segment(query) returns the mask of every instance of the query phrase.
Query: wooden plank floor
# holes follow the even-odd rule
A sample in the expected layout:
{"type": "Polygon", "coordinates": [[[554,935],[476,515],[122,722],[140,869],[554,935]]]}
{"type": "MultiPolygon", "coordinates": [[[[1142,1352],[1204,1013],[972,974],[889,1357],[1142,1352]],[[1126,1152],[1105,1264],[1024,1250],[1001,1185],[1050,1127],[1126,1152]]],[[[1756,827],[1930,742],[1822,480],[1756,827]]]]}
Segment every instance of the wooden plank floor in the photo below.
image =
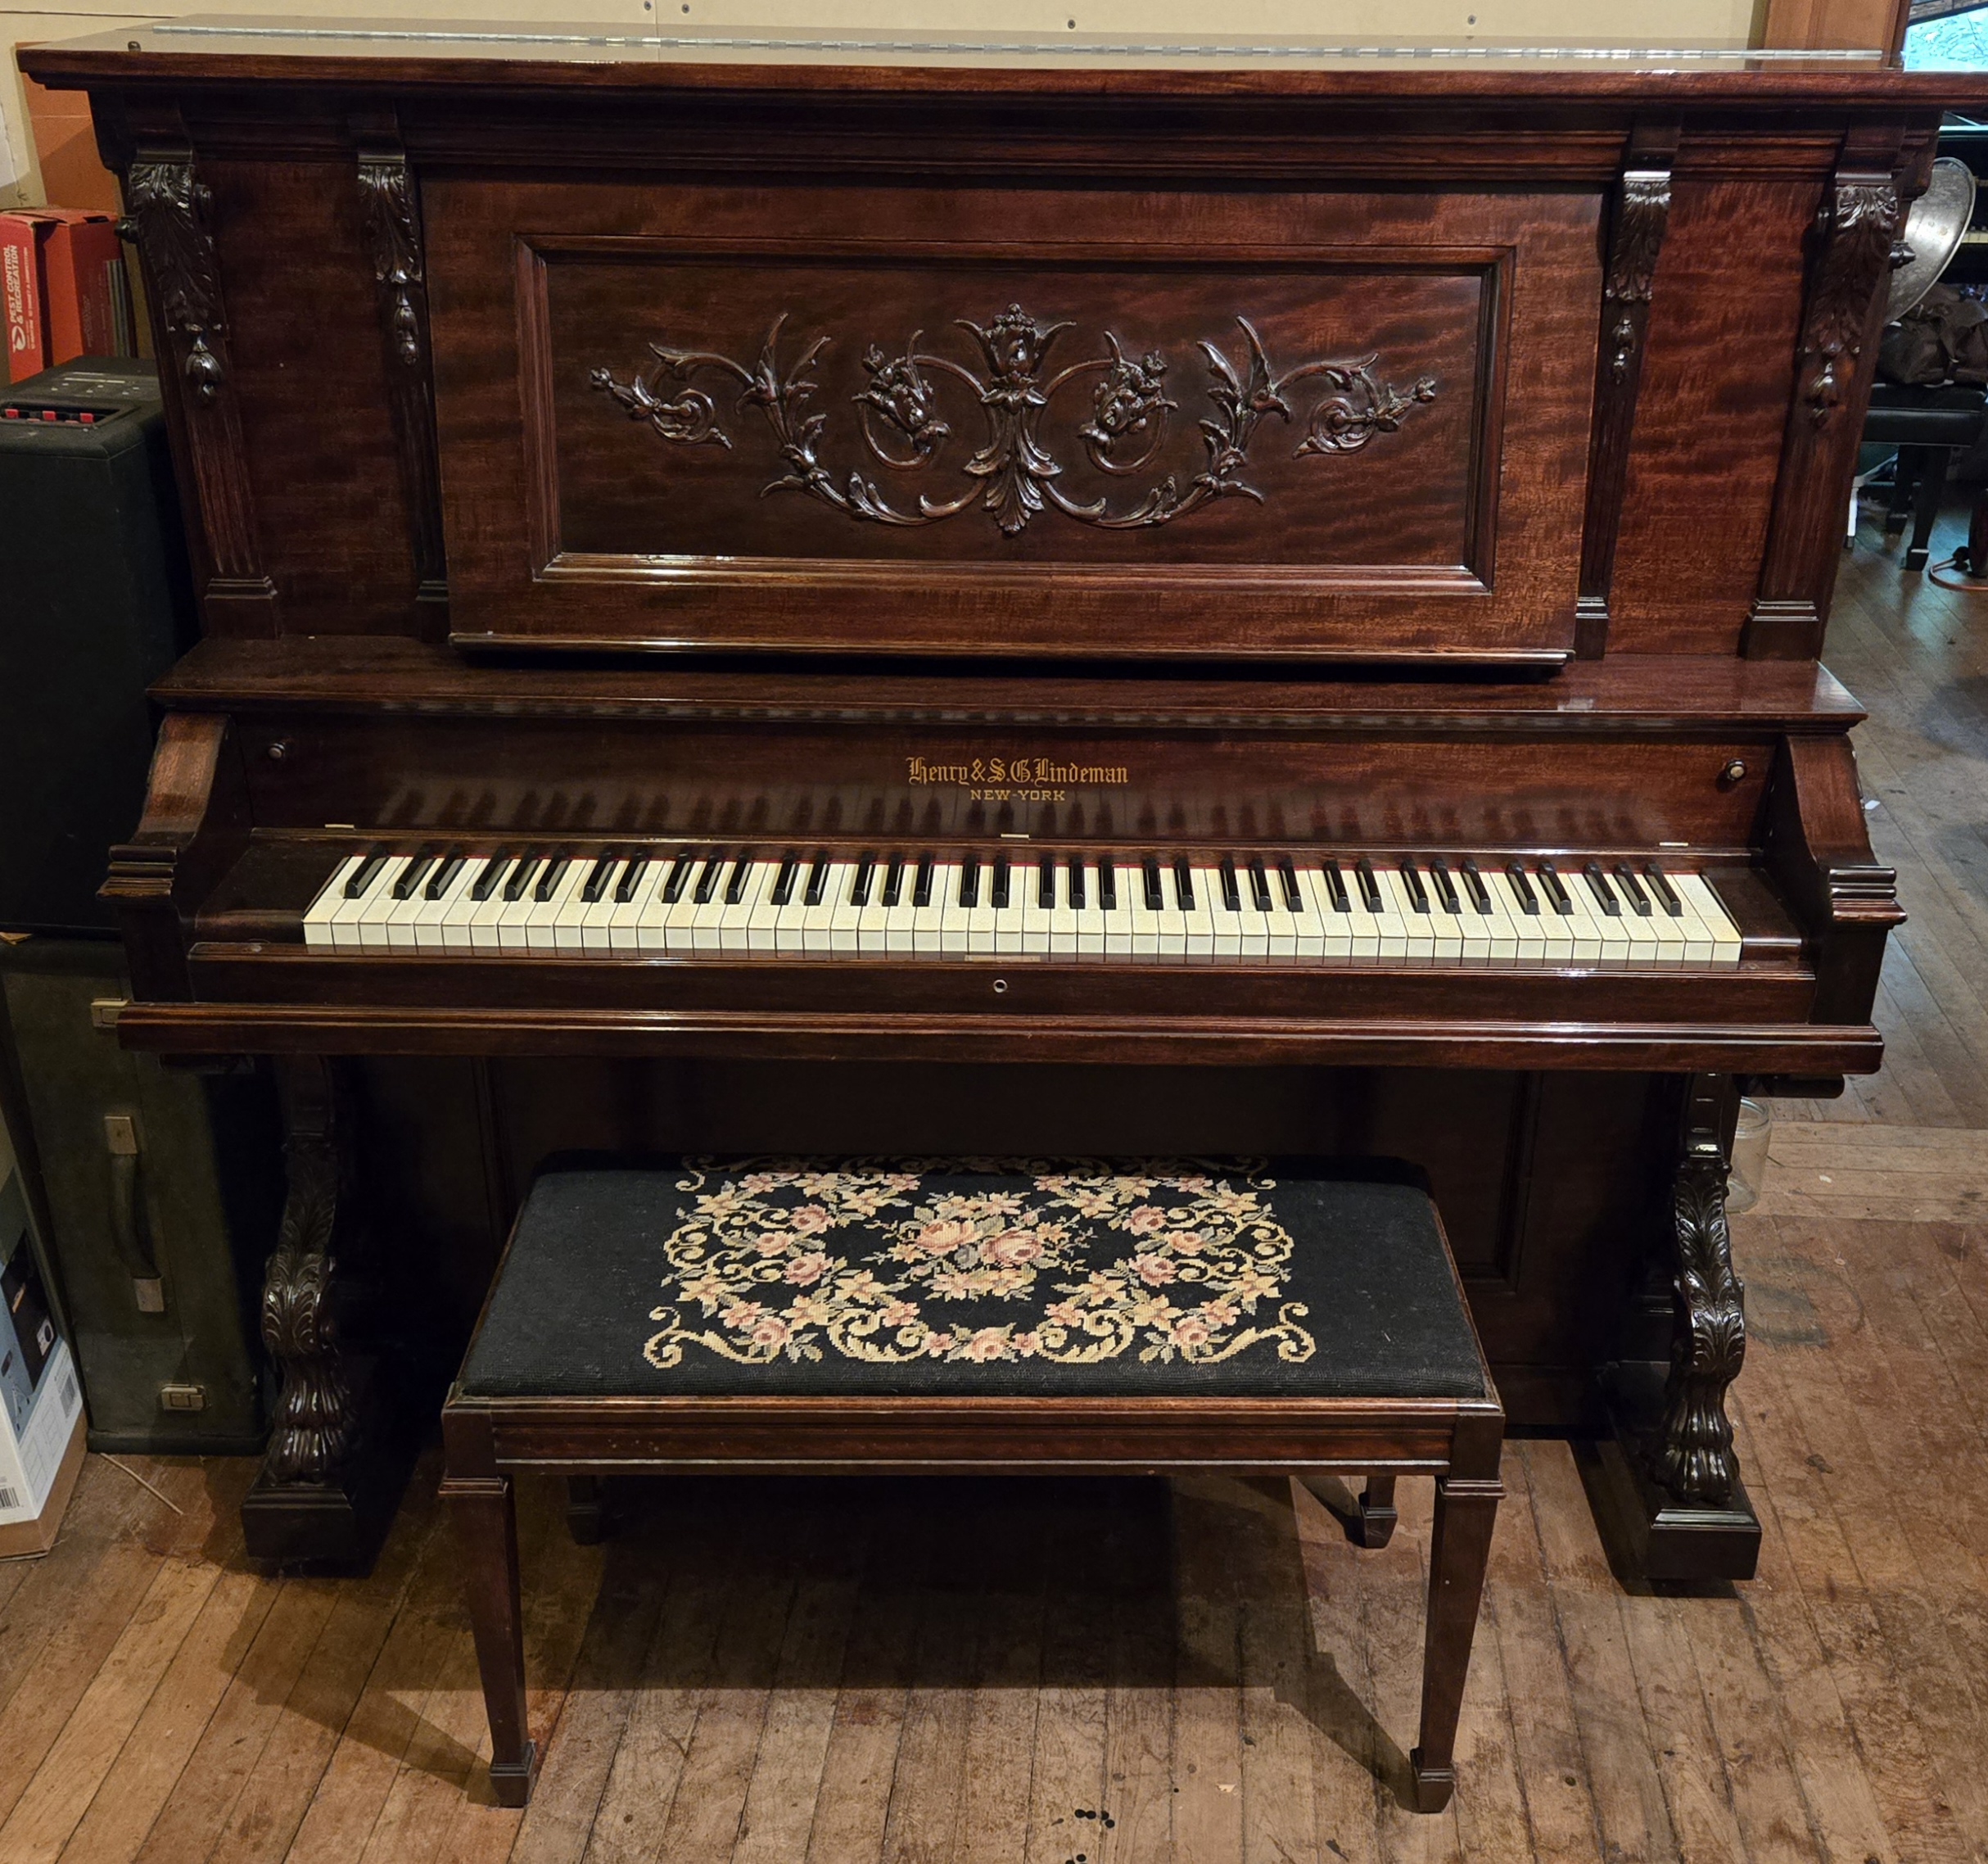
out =
{"type": "Polygon", "coordinates": [[[495,1807],[477,1765],[487,1746],[454,1564],[424,1463],[378,1568],[364,1582],[258,1577],[242,1560],[235,1510],[251,1465],[91,1459],[61,1541],[46,1561],[0,1568],[0,1857],[6,1864],[270,1860],[742,1864],[1362,1864],[1389,1859],[1947,1863],[1988,1854],[1988,1132],[1812,1123],[1777,1128],[1767,1198],[1737,1224],[1753,1330],[1735,1417],[1766,1544],[1759,1579],[1706,1597],[1623,1592],[1607,1572],[1584,1500],[1580,1456],[1558,1441],[1513,1444],[1450,1812],[1420,1819],[1399,1798],[1416,1706],[1429,1486],[1404,1484],[1403,1527],[1385,1551],[1355,1550],[1317,1502],[1284,1482],[700,1482],[649,1486],[638,1521],[605,1549],[572,1545],[553,1483],[524,1484],[528,1662],[546,1767],[526,1814],[495,1807]]]}
{"type": "Polygon", "coordinates": [[[260,1576],[244,1562],[236,1512],[252,1465],[91,1458],[58,1545],[45,1561],[0,1565],[0,1864],[517,1860],[547,1864],[1329,1864],[1539,1860],[1552,1864],[1988,1864],[1988,601],[1903,578],[1869,528],[1844,576],[1829,659],[1874,712],[1859,740],[1876,845],[1897,866],[1911,924],[1893,943],[1879,1014],[1891,1045],[1885,1071],[1837,1102],[1782,1106],[1766,1198],[1736,1225],[1752,1337],[1733,1408],[1765,1542],[1759,1579],[1706,1597],[1622,1590],[1608,1575],[1583,1495],[1583,1457],[1562,1443],[1515,1443],[1462,1731],[1457,1802],[1434,1819],[1402,1809],[1403,1751],[1414,1738],[1428,1486],[1404,1484],[1403,1527],[1385,1551],[1357,1552],[1318,1504],[1281,1483],[715,1483],[652,1488],[640,1520],[607,1549],[575,1547],[550,1483],[525,1484],[522,1516],[533,1723],[549,1749],[535,1803],[523,1815],[494,1806],[478,1766],[487,1741],[431,1459],[422,1465],[377,1569],[362,1582],[260,1576]]]}

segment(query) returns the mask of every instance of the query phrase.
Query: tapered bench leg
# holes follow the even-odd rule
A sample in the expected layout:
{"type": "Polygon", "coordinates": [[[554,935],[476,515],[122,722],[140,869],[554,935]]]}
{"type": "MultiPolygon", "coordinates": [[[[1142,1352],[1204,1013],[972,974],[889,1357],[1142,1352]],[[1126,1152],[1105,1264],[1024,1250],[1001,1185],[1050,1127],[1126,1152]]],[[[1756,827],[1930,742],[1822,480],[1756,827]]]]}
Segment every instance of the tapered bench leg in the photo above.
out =
{"type": "Polygon", "coordinates": [[[1355,1518],[1349,1525],[1350,1536],[1359,1545],[1370,1550],[1387,1546],[1398,1521],[1394,1495],[1396,1477],[1391,1475],[1372,1475],[1367,1478],[1355,1518]]]}
{"type": "Polygon", "coordinates": [[[523,1806],[529,1798],[537,1762],[536,1745],[529,1737],[524,1674],[519,1574],[514,1505],[510,1477],[500,1475],[445,1478],[440,1491],[450,1507],[459,1541],[466,1590],[492,1740],[491,1783],[497,1799],[506,1806],[523,1806]]]}
{"type": "Polygon", "coordinates": [[[1410,1758],[1416,1808],[1425,1812],[1439,1811],[1448,1803],[1454,1788],[1453,1749],[1461,1703],[1473,1641],[1501,1483],[1498,1480],[1439,1477],[1438,1482],[1431,1545],[1422,1709],[1419,1741],[1410,1758]]]}

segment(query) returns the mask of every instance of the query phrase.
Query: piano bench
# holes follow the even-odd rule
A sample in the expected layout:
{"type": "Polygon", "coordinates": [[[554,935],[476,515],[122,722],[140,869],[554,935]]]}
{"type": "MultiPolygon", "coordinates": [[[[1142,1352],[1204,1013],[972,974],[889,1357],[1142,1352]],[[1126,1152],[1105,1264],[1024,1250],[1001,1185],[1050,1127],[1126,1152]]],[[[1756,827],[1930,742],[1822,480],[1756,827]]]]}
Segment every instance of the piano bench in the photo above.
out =
{"type": "Polygon", "coordinates": [[[444,1417],[445,1495],[459,1528],[500,1801],[525,1803],[537,1760],[527,1726],[512,1470],[535,1466],[588,1478],[625,1473],[1167,1473],[1192,1471],[1367,1475],[1367,1500],[1350,1531],[1369,1545],[1385,1540],[1396,1477],[1436,1478],[1420,1743],[1410,1758],[1414,1803],[1435,1812],[1451,1797],[1454,1736],[1498,1499],[1503,1418],[1435,1207],[1424,1191],[1380,1167],[1350,1179],[1320,1165],[850,1161],[758,1162],[558,1172],[540,1178],[518,1218],[444,1417]]]}

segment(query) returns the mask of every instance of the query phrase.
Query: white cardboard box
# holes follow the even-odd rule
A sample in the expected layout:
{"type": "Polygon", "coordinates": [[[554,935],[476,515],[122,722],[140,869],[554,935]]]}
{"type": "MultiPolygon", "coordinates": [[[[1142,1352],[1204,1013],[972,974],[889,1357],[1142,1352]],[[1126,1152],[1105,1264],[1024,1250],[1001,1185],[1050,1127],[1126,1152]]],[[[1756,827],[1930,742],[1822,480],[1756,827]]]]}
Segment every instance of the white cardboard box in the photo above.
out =
{"type": "Polygon", "coordinates": [[[32,1246],[29,1215],[11,1148],[0,1127],[0,1558],[38,1555],[52,1546],[83,1463],[85,1422],[75,1364],[68,1342],[58,1334],[32,1246]]]}

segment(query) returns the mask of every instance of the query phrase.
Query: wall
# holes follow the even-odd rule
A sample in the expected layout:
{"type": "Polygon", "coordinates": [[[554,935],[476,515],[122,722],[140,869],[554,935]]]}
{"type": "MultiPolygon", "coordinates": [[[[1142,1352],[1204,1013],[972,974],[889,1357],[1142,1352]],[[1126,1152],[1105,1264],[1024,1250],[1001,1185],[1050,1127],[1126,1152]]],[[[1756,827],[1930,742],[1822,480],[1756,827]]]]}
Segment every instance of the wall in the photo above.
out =
{"type": "MultiPolygon", "coordinates": [[[[1319,36],[1362,43],[1535,43],[1724,47],[1760,43],[1770,0],[1231,0],[1218,10],[1204,0],[585,0],[569,9],[538,0],[292,0],[289,6],[240,7],[238,12],[344,18],[390,15],[404,19],[608,21],[622,29],[664,22],[703,26],[801,25],[985,30],[1005,37],[1071,30],[1147,34],[1207,33],[1319,36]]],[[[0,102],[17,177],[9,194],[7,161],[0,158],[0,206],[47,200],[69,206],[114,205],[113,195],[96,161],[84,99],[75,95],[28,97],[11,58],[13,46],[129,27],[159,14],[52,12],[0,4],[0,44],[7,61],[0,102]]],[[[1771,0],[1787,18],[1786,32],[1801,29],[1790,9],[1828,12],[1835,32],[1846,16],[1892,0],[1771,0]]],[[[174,16],[216,11],[191,0],[164,10],[174,16]]]]}

